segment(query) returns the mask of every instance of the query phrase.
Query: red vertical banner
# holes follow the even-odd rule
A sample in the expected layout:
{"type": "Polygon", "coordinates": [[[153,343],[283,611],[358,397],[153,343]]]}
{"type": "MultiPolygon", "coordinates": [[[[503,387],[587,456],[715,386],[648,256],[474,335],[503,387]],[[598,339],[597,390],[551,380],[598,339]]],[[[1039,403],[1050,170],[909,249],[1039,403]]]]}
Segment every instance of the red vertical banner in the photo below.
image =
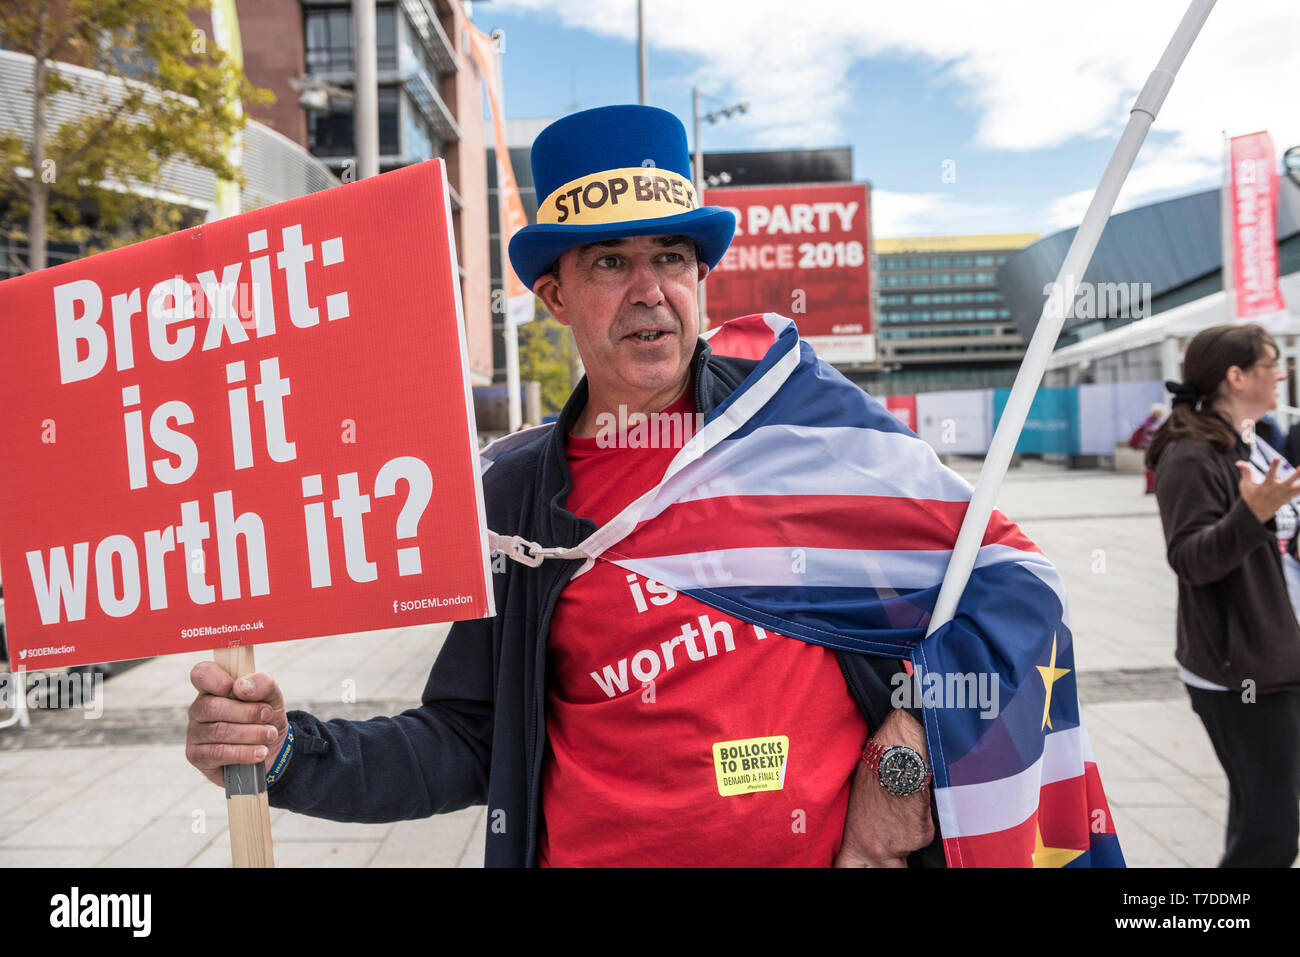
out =
{"type": "Polygon", "coordinates": [[[1289,317],[1279,286],[1276,220],[1279,188],[1273,144],[1268,132],[1262,131],[1230,139],[1231,239],[1236,300],[1236,322],[1259,322],[1269,325],[1289,317]]]}
{"type": "Polygon", "coordinates": [[[0,471],[0,558],[11,659],[22,668],[47,668],[493,615],[485,521],[445,169],[435,160],[0,283],[0,316],[6,343],[0,354],[0,405],[6,412],[5,464],[0,471]]]}
{"type": "Polygon", "coordinates": [[[506,299],[506,319],[510,325],[521,325],[534,319],[534,303],[532,294],[515,274],[508,255],[508,245],[511,238],[528,223],[514,173],[504,129],[504,118],[495,76],[497,56],[492,39],[470,24],[469,31],[471,57],[482,79],[487,92],[494,131],[501,244],[501,266],[506,299]]]}

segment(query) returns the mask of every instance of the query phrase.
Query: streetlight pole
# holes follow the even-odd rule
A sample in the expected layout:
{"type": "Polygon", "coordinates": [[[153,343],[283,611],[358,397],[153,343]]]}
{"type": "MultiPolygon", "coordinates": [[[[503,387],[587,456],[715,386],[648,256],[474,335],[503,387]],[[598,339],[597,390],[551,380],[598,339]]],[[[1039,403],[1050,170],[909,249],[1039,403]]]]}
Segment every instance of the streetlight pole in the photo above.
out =
{"type": "Polygon", "coordinates": [[[1290,148],[1284,153],[1283,160],[1283,165],[1285,173],[1289,176],[1300,186],[1300,146],[1295,146],[1290,148]]]}
{"type": "Polygon", "coordinates": [[[377,38],[375,0],[352,0],[354,27],[354,46],[353,51],[355,75],[354,136],[357,155],[357,178],[361,179],[377,175],[379,171],[378,115],[377,94],[377,38]]]}
{"type": "MultiPolygon", "coordinates": [[[[703,192],[705,178],[700,130],[700,92],[698,87],[692,87],[693,137],[692,181],[696,192],[697,201],[703,206],[703,192]]],[[[722,117],[729,117],[736,113],[745,113],[748,109],[748,103],[741,102],[727,107],[721,110],[708,113],[703,118],[714,124],[722,117]]],[[[706,294],[704,284],[698,286],[698,306],[702,332],[707,328],[706,294]]]]}
{"type": "Polygon", "coordinates": [[[1222,130],[1224,179],[1220,192],[1221,241],[1222,285],[1225,296],[1225,323],[1232,323],[1236,316],[1234,263],[1233,252],[1232,227],[1233,213],[1231,200],[1233,175],[1231,164],[1231,141],[1226,130],[1222,130]]]}
{"type": "MultiPolygon", "coordinates": [[[[700,130],[699,87],[692,87],[693,118],[693,141],[694,151],[692,165],[692,178],[698,204],[703,205],[703,158],[701,145],[700,130]]],[[[701,333],[707,330],[707,300],[704,282],[698,285],[698,308],[701,333]]]]}
{"type": "Polygon", "coordinates": [[[696,188],[697,196],[702,201],[703,174],[702,153],[700,142],[700,128],[699,91],[698,87],[693,87],[692,91],[693,113],[693,142],[694,150],[692,167],[692,179],[696,188]]]}
{"type": "Polygon", "coordinates": [[[639,102],[642,106],[647,104],[647,76],[646,47],[644,25],[644,0],[637,0],[638,65],[639,93],[639,102]]]}

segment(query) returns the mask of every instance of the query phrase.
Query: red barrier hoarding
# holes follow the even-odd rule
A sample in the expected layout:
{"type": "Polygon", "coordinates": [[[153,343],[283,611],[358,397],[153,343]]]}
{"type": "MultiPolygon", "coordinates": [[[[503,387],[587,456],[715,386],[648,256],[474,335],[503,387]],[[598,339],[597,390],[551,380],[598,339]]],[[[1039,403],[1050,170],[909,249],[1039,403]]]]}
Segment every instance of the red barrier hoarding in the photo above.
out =
{"type": "Polygon", "coordinates": [[[915,432],[917,428],[917,400],[915,394],[905,395],[885,396],[884,402],[887,409],[905,426],[915,432]]]}
{"type": "Polygon", "coordinates": [[[445,169],[437,160],[0,283],[0,317],[7,343],[0,357],[0,394],[9,422],[0,481],[0,555],[11,660],[16,667],[46,668],[492,615],[488,554],[445,169]]]}
{"type": "Polygon", "coordinates": [[[867,362],[875,360],[869,244],[869,186],[849,183],[707,189],[703,202],[728,208],[737,216],[737,229],[731,248],[706,280],[707,312],[715,324],[737,316],[770,311],[793,318],[800,332],[828,361],[867,362]]]}

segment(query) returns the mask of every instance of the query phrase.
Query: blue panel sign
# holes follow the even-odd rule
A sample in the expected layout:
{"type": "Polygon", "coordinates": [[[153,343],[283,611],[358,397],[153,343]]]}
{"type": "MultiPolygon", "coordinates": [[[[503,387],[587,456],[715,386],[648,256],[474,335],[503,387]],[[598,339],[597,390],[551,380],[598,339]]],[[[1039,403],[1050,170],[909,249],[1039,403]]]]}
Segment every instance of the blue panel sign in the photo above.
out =
{"type": "MultiPolygon", "coordinates": [[[[1039,388],[1032,403],[1023,429],[1016,447],[1018,453],[1040,454],[1044,453],[1079,454],[1078,392],[1076,387],[1047,387],[1039,388]]],[[[996,389],[993,396],[995,429],[1000,420],[1010,394],[1010,389],[996,389]]]]}

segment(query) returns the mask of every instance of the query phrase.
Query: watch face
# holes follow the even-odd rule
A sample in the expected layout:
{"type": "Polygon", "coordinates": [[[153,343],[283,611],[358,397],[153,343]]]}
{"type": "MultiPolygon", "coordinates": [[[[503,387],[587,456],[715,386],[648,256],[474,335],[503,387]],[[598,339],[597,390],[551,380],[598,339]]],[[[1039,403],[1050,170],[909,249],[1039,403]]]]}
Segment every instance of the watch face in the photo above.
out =
{"type": "Polygon", "coordinates": [[[902,746],[894,746],[885,753],[880,762],[878,774],[881,785],[895,795],[904,796],[920,791],[929,775],[929,769],[924,760],[915,750],[902,746]]]}

